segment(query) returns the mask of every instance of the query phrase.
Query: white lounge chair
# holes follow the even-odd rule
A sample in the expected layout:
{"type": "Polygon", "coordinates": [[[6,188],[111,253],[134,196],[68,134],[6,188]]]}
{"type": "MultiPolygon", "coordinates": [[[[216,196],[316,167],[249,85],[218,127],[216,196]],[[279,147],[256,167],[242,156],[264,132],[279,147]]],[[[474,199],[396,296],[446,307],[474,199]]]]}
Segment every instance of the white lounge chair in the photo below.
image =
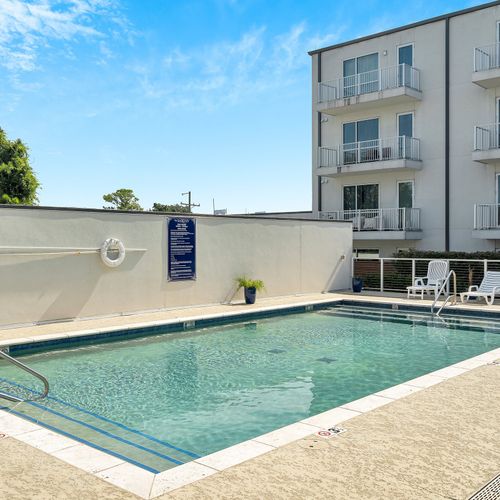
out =
{"type": "Polygon", "coordinates": [[[470,297],[484,298],[488,305],[492,305],[495,299],[495,295],[500,295],[500,272],[487,271],[479,287],[475,285],[469,287],[468,292],[464,292],[460,293],[460,296],[462,303],[467,302],[470,297]]]}
{"type": "Polygon", "coordinates": [[[444,260],[435,260],[429,262],[428,267],[427,276],[423,277],[416,277],[412,286],[407,286],[407,294],[408,298],[418,296],[419,293],[422,300],[425,292],[429,293],[433,292],[436,297],[448,274],[448,262],[444,260]]]}

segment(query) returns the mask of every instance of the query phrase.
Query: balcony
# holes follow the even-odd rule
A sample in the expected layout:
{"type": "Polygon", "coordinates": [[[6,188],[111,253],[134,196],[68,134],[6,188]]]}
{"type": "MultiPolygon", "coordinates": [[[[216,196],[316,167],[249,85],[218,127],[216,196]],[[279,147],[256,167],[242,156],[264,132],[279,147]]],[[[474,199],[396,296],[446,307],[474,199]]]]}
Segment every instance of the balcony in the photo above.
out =
{"type": "Polygon", "coordinates": [[[474,226],[473,237],[483,239],[491,239],[496,240],[500,239],[500,204],[476,204],[474,207],[474,226]]]}
{"type": "Polygon", "coordinates": [[[386,171],[398,171],[410,169],[421,169],[422,163],[420,159],[420,141],[414,137],[400,136],[392,138],[387,138],[344,144],[336,148],[322,147],[318,148],[317,175],[328,177],[336,177],[341,175],[358,174],[386,171]]]}
{"type": "Polygon", "coordinates": [[[352,221],[353,225],[353,238],[356,240],[417,240],[422,238],[422,233],[420,227],[420,209],[414,208],[383,208],[379,209],[345,210],[326,212],[320,212],[319,218],[340,221],[352,221]]]}
{"type": "Polygon", "coordinates": [[[474,149],[472,155],[472,159],[478,162],[485,163],[487,164],[496,162],[500,160],[500,139],[499,135],[500,129],[499,124],[489,124],[491,125],[474,126],[474,149]]]}
{"type": "Polygon", "coordinates": [[[500,86],[500,44],[498,43],[489,46],[474,48],[474,65],[472,77],[472,82],[486,89],[492,88],[500,86]]]}
{"type": "Polygon", "coordinates": [[[390,104],[413,101],[422,99],[422,94],[420,88],[420,73],[418,69],[405,64],[401,64],[396,66],[384,68],[341,78],[337,80],[328,82],[319,82],[318,89],[317,111],[332,115],[339,115],[351,111],[376,107],[382,104],[390,104]]]}

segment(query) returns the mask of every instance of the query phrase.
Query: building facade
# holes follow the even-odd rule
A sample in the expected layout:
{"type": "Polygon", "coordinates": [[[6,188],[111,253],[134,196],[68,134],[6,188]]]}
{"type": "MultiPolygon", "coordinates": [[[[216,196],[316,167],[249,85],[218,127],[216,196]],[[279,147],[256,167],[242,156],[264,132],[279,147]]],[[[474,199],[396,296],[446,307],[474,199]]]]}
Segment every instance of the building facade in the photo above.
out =
{"type": "Polygon", "coordinates": [[[313,214],[318,217],[353,221],[354,246],[358,254],[388,256],[401,249],[476,251],[500,251],[500,76],[500,2],[497,1],[310,52],[313,72],[313,139],[312,144],[313,214]]]}

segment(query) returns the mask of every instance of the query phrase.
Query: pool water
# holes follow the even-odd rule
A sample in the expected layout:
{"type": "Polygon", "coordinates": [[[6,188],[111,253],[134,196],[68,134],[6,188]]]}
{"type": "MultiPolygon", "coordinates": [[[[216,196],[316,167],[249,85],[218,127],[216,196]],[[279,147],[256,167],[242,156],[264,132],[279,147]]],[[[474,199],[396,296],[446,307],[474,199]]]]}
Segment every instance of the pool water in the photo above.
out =
{"type": "MultiPolygon", "coordinates": [[[[433,322],[428,315],[403,313],[367,308],[340,306],[320,311],[289,315],[186,332],[51,351],[22,356],[22,361],[45,375],[51,383],[50,398],[36,403],[8,404],[15,413],[72,436],[154,472],[164,470],[270,431],[435,370],[500,347],[500,328],[490,321],[450,320],[433,322]]],[[[16,368],[0,362],[0,390],[18,394],[37,388],[36,381],[16,368]]]]}

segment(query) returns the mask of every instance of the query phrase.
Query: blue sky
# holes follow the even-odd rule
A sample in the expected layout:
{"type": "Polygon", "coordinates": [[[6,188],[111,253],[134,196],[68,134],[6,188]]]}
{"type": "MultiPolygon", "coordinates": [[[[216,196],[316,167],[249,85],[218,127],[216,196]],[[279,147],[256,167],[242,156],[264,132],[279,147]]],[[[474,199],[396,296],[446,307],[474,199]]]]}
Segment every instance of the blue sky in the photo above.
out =
{"type": "Polygon", "coordinates": [[[481,3],[466,1],[413,1],[410,5],[390,0],[309,1],[221,0],[188,1],[159,0],[0,0],[0,125],[12,138],[20,137],[30,146],[32,163],[43,185],[39,195],[41,205],[102,207],[102,195],[123,187],[132,188],[146,209],[154,202],[171,203],[181,202],[181,193],[191,189],[199,212],[211,212],[213,197],[218,208],[228,208],[229,212],[300,210],[311,209],[311,75],[309,50],[481,3]]]}

